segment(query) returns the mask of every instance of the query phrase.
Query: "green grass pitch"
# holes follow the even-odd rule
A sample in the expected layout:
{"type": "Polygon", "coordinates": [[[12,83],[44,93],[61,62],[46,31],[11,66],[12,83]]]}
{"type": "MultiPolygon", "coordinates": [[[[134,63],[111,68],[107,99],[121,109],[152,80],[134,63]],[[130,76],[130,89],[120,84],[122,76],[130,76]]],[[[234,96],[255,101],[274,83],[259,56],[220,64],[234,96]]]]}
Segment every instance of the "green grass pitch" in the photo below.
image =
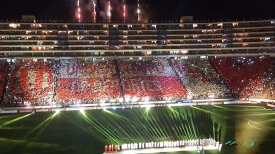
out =
{"type": "MultiPolygon", "coordinates": [[[[235,153],[246,154],[275,154],[275,112],[271,109],[264,109],[264,106],[258,105],[211,105],[204,106],[161,107],[149,108],[151,109],[142,108],[107,110],[93,110],[81,112],[77,111],[54,113],[40,113],[20,114],[0,115],[0,153],[33,153],[42,154],[55,153],[102,154],[104,150],[104,146],[108,144],[138,143],[142,142],[161,141],[172,141],[188,139],[205,138],[213,138],[220,141],[223,144],[222,151],[205,151],[206,154],[213,154],[217,153],[230,154],[235,153]],[[224,145],[229,141],[236,142],[235,146],[224,145]],[[253,141],[255,146],[250,146],[253,141]]],[[[180,152],[172,154],[194,154],[198,152],[194,151],[192,152],[180,152]]]]}

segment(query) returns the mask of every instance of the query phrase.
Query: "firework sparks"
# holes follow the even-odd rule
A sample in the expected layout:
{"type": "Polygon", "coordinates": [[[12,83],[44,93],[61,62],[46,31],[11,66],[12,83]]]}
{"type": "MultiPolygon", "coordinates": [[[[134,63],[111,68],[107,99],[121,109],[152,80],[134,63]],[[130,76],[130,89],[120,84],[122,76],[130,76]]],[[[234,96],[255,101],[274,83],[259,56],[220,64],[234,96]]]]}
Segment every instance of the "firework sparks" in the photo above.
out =
{"type": "Polygon", "coordinates": [[[96,22],[96,4],[94,2],[94,22],[96,22]]]}
{"type": "Polygon", "coordinates": [[[111,4],[109,0],[108,9],[108,13],[107,14],[109,22],[111,21],[111,4]]]}
{"type": "Polygon", "coordinates": [[[124,2],[123,7],[123,17],[125,23],[126,17],[126,6],[124,2]]]}
{"type": "Polygon", "coordinates": [[[137,9],[138,19],[138,23],[140,20],[140,11],[141,13],[140,9],[139,0],[138,0],[137,5],[137,9]]]}
{"type": "Polygon", "coordinates": [[[79,0],[77,2],[77,12],[78,16],[77,14],[78,20],[80,23],[81,21],[81,11],[80,4],[79,0]]]}

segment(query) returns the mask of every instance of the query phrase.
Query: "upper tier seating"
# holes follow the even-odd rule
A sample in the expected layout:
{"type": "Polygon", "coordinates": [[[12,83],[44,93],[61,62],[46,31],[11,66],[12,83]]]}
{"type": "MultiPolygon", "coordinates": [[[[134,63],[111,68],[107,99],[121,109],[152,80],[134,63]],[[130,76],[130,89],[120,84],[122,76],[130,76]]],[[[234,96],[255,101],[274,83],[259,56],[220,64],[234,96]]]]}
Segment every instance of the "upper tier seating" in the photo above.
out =
{"type": "Polygon", "coordinates": [[[196,99],[201,98],[207,99],[205,98],[222,98],[226,95],[230,93],[229,89],[228,89],[214,69],[211,65],[208,59],[194,58],[190,58],[188,59],[172,60],[175,69],[180,78],[188,93],[188,98],[192,98],[196,99]]]}

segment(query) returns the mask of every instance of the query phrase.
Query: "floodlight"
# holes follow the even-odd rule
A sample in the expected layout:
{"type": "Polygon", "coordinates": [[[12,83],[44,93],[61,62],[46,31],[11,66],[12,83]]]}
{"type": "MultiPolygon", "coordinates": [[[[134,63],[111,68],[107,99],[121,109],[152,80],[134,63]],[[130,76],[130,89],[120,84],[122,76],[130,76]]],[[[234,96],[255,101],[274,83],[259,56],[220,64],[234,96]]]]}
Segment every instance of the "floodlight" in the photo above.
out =
{"type": "Polygon", "coordinates": [[[123,98],[119,98],[119,101],[120,103],[123,102],[123,98]]]}
{"type": "Polygon", "coordinates": [[[145,97],[144,100],[145,102],[149,102],[149,97],[145,97]]]}
{"type": "Polygon", "coordinates": [[[60,110],[59,109],[55,111],[57,115],[59,112],[60,114],[60,110]]]}
{"type": "Polygon", "coordinates": [[[99,104],[104,104],[105,102],[104,98],[103,100],[102,98],[99,102],[101,103],[99,104]]]}
{"type": "Polygon", "coordinates": [[[135,95],[132,99],[133,103],[134,102],[138,101],[138,99],[135,95]]]}
{"type": "Polygon", "coordinates": [[[79,110],[83,115],[85,113],[83,108],[80,108],[79,110]]]}
{"type": "Polygon", "coordinates": [[[130,101],[130,97],[128,96],[126,96],[125,101],[128,102],[130,101]]]}

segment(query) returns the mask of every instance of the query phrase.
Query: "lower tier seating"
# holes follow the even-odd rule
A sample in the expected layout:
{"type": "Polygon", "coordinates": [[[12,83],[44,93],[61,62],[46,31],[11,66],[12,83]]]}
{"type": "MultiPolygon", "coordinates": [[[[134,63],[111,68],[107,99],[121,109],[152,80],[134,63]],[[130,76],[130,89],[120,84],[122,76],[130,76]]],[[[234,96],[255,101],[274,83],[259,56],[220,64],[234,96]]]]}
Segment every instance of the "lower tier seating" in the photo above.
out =
{"type": "Polygon", "coordinates": [[[0,60],[0,99],[1,101],[1,97],[2,97],[5,84],[7,75],[8,67],[9,67],[7,63],[5,62],[1,62],[0,60]]]}
{"type": "Polygon", "coordinates": [[[259,98],[263,98],[263,94],[264,88],[267,82],[271,79],[270,76],[272,73],[272,64],[274,63],[275,59],[273,58],[263,58],[243,57],[230,57],[226,58],[215,58],[211,59],[213,63],[217,69],[220,75],[225,79],[229,86],[232,91],[233,92],[238,94],[242,97],[259,98]]]}
{"type": "Polygon", "coordinates": [[[136,98],[143,100],[147,99],[153,101],[167,100],[184,99],[186,98],[186,91],[182,85],[180,83],[176,76],[144,76],[142,77],[124,77],[122,83],[125,96],[131,98],[131,99],[136,98]]]}
{"type": "Polygon", "coordinates": [[[228,95],[230,95],[230,92],[223,81],[216,72],[215,70],[208,59],[194,58],[191,58],[187,59],[173,60],[173,65],[178,75],[186,89],[188,93],[188,98],[198,99],[215,98],[222,98],[228,95]]]}

